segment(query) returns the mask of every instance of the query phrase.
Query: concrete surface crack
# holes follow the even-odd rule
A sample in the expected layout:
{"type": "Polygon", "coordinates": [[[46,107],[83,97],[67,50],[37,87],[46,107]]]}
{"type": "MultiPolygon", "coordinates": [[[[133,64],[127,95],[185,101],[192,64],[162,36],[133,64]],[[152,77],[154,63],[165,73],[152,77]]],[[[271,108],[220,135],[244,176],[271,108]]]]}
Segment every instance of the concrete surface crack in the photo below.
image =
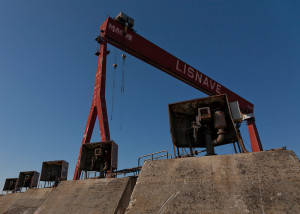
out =
{"type": "Polygon", "coordinates": [[[158,212],[158,213],[162,214],[164,212],[165,208],[164,209],[165,205],[169,202],[168,201],[174,197],[175,197],[181,192],[179,191],[175,194],[176,193],[173,194],[167,199],[158,212]]]}

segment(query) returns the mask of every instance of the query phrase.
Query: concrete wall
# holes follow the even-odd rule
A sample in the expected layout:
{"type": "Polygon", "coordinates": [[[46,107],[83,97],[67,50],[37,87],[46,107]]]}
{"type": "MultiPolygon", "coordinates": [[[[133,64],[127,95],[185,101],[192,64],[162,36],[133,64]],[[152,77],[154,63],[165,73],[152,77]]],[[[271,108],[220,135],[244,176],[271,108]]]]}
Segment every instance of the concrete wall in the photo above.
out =
{"type": "Polygon", "coordinates": [[[58,187],[54,189],[49,196],[35,213],[40,214],[44,213],[51,214],[51,213],[56,214],[60,213],[65,214],[71,213],[69,214],[95,213],[108,214],[119,213],[123,213],[128,205],[130,196],[132,192],[135,182],[135,178],[120,178],[116,179],[90,179],[74,181],[65,181],[61,183],[58,187]]]}
{"type": "Polygon", "coordinates": [[[5,210],[5,214],[15,214],[30,213],[34,213],[40,206],[45,200],[51,192],[53,188],[46,188],[42,189],[29,189],[24,193],[14,193],[21,195],[5,210]]]}
{"type": "Polygon", "coordinates": [[[58,187],[54,188],[30,189],[23,193],[18,193],[8,194],[0,198],[0,213],[11,214],[19,214],[23,213],[30,214],[36,213],[37,214],[42,213],[65,214],[69,213],[72,214],[81,213],[123,214],[128,206],[129,202],[136,180],[136,178],[120,178],[116,179],[92,179],[73,181],[63,181],[58,187]]]}
{"type": "Polygon", "coordinates": [[[0,213],[4,213],[6,209],[8,209],[12,203],[13,204],[23,193],[9,193],[1,197],[0,198],[0,213]]]}
{"type": "Polygon", "coordinates": [[[42,213],[53,214],[99,213],[104,214],[123,214],[126,209],[126,214],[160,213],[178,214],[209,213],[293,213],[300,213],[300,172],[299,161],[296,155],[290,151],[270,151],[265,152],[231,155],[198,157],[179,159],[152,161],[146,162],[137,181],[133,178],[101,179],[92,179],[73,181],[63,181],[57,188],[35,189],[30,189],[23,193],[8,194],[0,198],[0,213],[33,213],[38,214],[42,213]]]}
{"type": "Polygon", "coordinates": [[[299,161],[296,155],[290,151],[272,151],[266,152],[252,153],[231,155],[198,157],[179,159],[146,162],[138,179],[131,198],[130,204],[126,212],[127,214],[158,213],[182,214],[203,213],[291,213],[300,213],[300,186],[299,161]]]}

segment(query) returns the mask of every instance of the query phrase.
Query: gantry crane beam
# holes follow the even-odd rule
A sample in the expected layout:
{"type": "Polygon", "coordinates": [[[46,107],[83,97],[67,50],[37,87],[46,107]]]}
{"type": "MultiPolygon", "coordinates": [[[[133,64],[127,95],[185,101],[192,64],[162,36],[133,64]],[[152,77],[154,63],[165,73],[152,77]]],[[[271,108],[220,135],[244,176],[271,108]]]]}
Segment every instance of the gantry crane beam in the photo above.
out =
{"type": "MultiPolygon", "coordinates": [[[[100,37],[96,40],[101,43],[100,47],[93,98],[91,107],[82,143],[89,143],[97,116],[98,114],[98,118],[101,136],[101,141],[108,141],[110,138],[108,122],[105,95],[106,67],[107,43],[112,45],[151,65],[178,79],[195,88],[209,95],[227,94],[229,102],[238,101],[242,113],[247,114],[252,114],[254,105],[211,78],[154,44],[149,41],[138,34],[133,30],[113,19],[108,17],[100,27],[100,37]]],[[[262,151],[262,147],[255,123],[254,118],[249,118],[248,122],[248,126],[252,150],[253,152],[262,151]]],[[[78,169],[81,152],[81,149],[80,151],[73,179],[80,179],[80,170],[78,169]]]]}

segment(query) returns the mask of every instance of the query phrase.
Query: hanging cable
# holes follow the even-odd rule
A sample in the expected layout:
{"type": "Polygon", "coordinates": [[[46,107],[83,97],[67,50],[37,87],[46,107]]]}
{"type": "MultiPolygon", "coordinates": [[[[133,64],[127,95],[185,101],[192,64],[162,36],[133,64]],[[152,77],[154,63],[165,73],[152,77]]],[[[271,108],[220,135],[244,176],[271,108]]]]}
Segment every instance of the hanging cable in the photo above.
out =
{"type": "Polygon", "coordinates": [[[125,67],[125,63],[126,55],[124,54],[122,54],[122,60],[123,58],[122,63],[122,81],[121,88],[121,92],[124,93],[125,81],[125,72],[124,71],[125,67]]]}
{"type": "Polygon", "coordinates": [[[113,86],[112,91],[112,102],[111,117],[111,121],[113,117],[113,112],[114,102],[114,98],[115,84],[115,75],[117,66],[118,65],[114,63],[113,66],[114,70],[113,71],[113,84],[112,88],[113,86]]]}
{"type": "Polygon", "coordinates": [[[112,93],[112,102],[111,117],[111,121],[113,117],[114,98],[115,84],[115,75],[117,67],[116,61],[116,57],[117,51],[116,49],[114,58],[113,71],[113,78],[112,93]]]}
{"type": "Polygon", "coordinates": [[[123,93],[121,93],[120,109],[120,130],[122,130],[123,116],[123,93]]]}
{"type": "Polygon", "coordinates": [[[123,115],[123,102],[124,96],[125,80],[125,63],[126,55],[124,54],[120,55],[122,56],[122,66],[121,71],[122,69],[122,75],[121,90],[121,98],[120,109],[121,107],[120,112],[120,128],[122,131],[123,115]]]}

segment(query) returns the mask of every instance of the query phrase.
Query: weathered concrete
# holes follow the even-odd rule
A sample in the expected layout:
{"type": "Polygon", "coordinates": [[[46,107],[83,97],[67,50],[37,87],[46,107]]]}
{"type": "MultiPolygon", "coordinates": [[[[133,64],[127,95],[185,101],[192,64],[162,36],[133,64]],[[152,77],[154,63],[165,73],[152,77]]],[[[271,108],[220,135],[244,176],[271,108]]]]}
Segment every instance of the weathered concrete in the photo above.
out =
{"type": "Polygon", "coordinates": [[[6,212],[5,211],[17,200],[17,199],[23,195],[23,193],[9,193],[1,197],[0,198],[0,212],[1,214],[6,212]]]}
{"type": "Polygon", "coordinates": [[[119,178],[115,179],[90,179],[74,181],[63,181],[58,187],[54,189],[49,196],[35,213],[39,214],[40,213],[54,214],[61,213],[68,214],[66,213],[75,214],[90,213],[113,214],[125,213],[124,212],[128,205],[130,196],[134,187],[136,179],[132,178],[119,178]]]}
{"type": "Polygon", "coordinates": [[[19,197],[6,209],[5,214],[15,214],[30,213],[34,213],[40,206],[45,200],[51,192],[53,188],[44,188],[42,189],[29,189],[25,192],[19,197]]]}
{"type": "Polygon", "coordinates": [[[281,213],[300,213],[300,173],[299,161],[296,155],[290,151],[270,151],[265,152],[229,155],[186,158],[182,159],[151,161],[145,163],[138,179],[131,198],[130,204],[126,212],[127,214],[158,213],[182,214],[203,213],[281,213]]]}

